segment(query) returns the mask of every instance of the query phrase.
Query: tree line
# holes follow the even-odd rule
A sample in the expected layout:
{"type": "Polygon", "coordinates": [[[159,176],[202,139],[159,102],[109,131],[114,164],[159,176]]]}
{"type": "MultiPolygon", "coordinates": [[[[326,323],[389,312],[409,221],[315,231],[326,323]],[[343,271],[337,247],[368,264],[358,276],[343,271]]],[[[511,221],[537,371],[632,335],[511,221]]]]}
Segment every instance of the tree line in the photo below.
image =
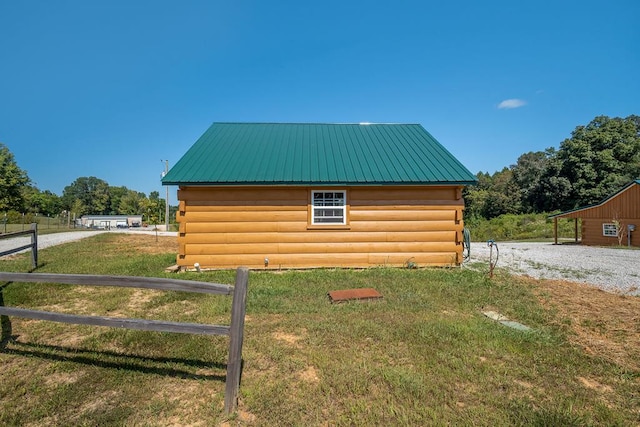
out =
{"type": "Polygon", "coordinates": [[[522,154],[515,164],[494,173],[481,172],[477,173],[478,185],[465,188],[463,193],[466,206],[466,217],[471,220],[481,218],[490,219],[504,214],[545,213],[569,210],[598,203],[618,191],[628,183],[640,177],[640,116],[632,115],[625,118],[610,118],[606,116],[598,116],[585,126],[577,126],[570,137],[561,142],[558,149],[551,148],[541,151],[522,154]]]}
{"type": "Polygon", "coordinates": [[[65,187],[61,196],[55,194],[48,190],[40,190],[34,185],[26,172],[18,166],[13,155],[5,145],[0,143],[0,209],[7,221],[14,222],[26,216],[30,218],[37,216],[59,217],[63,215],[71,219],[80,217],[85,214],[98,215],[144,215],[144,220],[153,224],[163,222],[165,213],[165,199],[160,197],[159,192],[153,191],[148,196],[144,193],[129,189],[124,186],[111,186],[105,181],[96,177],[79,177],[69,185],[65,187]]]}

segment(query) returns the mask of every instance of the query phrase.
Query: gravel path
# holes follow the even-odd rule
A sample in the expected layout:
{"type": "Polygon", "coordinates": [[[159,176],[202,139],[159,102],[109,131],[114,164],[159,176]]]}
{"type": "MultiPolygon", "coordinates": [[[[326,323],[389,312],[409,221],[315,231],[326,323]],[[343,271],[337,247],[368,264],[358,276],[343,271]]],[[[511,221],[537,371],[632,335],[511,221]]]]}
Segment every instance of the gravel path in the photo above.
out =
{"type": "MultiPolygon", "coordinates": [[[[550,243],[522,243],[498,242],[499,257],[496,268],[504,268],[513,274],[526,275],[536,278],[553,279],[560,279],[590,284],[607,291],[632,295],[640,295],[640,251],[629,249],[618,249],[577,245],[554,245],[550,243]]],[[[489,246],[485,243],[472,243],[470,263],[479,262],[488,263],[490,252],[489,246]]]]}
{"type": "MultiPolygon", "coordinates": [[[[55,233],[40,235],[38,237],[38,249],[42,249],[61,244],[76,241],[99,234],[107,233],[155,234],[156,231],[140,229],[135,231],[125,230],[113,230],[109,231],[101,230],[87,230],[55,233]]],[[[30,236],[0,240],[0,252],[31,243],[30,236]]],[[[161,236],[174,236],[178,233],[172,232],[157,232],[161,236]]]]}
{"type": "MultiPolygon", "coordinates": [[[[40,235],[38,237],[38,249],[43,249],[48,247],[79,240],[101,233],[104,231],[87,230],[89,231],[79,231],[55,233],[40,235]]],[[[2,252],[14,248],[26,245],[31,243],[31,236],[21,236],[13,238],[0,240],[0,252],[2,252]]]]}

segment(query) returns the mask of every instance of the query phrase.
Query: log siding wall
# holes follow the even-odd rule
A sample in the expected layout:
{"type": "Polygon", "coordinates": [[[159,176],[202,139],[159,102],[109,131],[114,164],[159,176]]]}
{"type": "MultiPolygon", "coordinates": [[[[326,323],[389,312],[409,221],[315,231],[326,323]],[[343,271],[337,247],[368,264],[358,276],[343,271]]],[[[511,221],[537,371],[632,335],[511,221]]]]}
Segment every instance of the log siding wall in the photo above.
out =
{"type": "MultiPolygon", "coordinates": [[[[618,245],[619,243],[618,238],[614,236],[603,236],[603,224],[607,224],[612,223],[612,219],[608,218],[596,218],[594,219],[583,219],[581,228],[582,244],[596,246],[605,246],[618,245]]],[[[640,219],[622,218],[618,218],[624,230],[622,245],[626,246],[628,242],[627,237],[627,224],[633,224],[639,227],[635,231],[631,233],[631,246],[640,246],[640,219]]]]}
{"type": "Polygon", "coordinates": [[[458,265],[462,258],[463,203],[460,186],[444,187],[340,187],[347,192],[347,225],[310,225],[311,191],[323,187],[181,187],[178,193],[179,249],[177,261],[180,266],[191,267],[197,262],[204,268],[234,268],[241,264],[252,268],[265,268],[265,257],[269,260],[268,268],[353,267],[366,267],[383,265],[400,266],[410,262],[423,266],[458,265]]]}

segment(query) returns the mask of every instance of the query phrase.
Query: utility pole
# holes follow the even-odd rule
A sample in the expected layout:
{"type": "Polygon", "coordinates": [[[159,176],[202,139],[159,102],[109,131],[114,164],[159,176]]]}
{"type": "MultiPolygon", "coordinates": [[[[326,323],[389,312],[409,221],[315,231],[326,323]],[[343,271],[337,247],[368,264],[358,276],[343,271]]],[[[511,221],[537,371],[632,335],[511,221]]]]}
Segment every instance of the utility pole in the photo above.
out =
{"type": "MultiPolygon", "coordinates": [[[[169,231],[169,186],[165,186],[166,188],[165,209],[165,231],[169,231]]],[[[163,178],[168,172],[169,168],[169,164],[168,160],[164,160],[165,164],[165,169],[162,175],[163,178]]],[[[161,162],[163,161],[162,159],[161,162]]]]}

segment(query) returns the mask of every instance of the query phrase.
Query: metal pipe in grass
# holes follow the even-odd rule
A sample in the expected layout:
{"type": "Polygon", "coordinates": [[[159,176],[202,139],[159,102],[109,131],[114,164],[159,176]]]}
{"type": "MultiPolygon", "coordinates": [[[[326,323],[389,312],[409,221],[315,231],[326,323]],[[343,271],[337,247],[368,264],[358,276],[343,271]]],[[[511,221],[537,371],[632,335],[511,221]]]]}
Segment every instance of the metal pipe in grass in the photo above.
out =
{"type": "Polygon", "coordinates": [[[499,251],[497,243],[490,239],[487,243],[490,249],[489,264],[489,277],[492,278],[493,276],[493,271],[498,261],[499,253],[499,251]],[[495,246],[495,261],[493,258],[493,249],[495,246]]]}

